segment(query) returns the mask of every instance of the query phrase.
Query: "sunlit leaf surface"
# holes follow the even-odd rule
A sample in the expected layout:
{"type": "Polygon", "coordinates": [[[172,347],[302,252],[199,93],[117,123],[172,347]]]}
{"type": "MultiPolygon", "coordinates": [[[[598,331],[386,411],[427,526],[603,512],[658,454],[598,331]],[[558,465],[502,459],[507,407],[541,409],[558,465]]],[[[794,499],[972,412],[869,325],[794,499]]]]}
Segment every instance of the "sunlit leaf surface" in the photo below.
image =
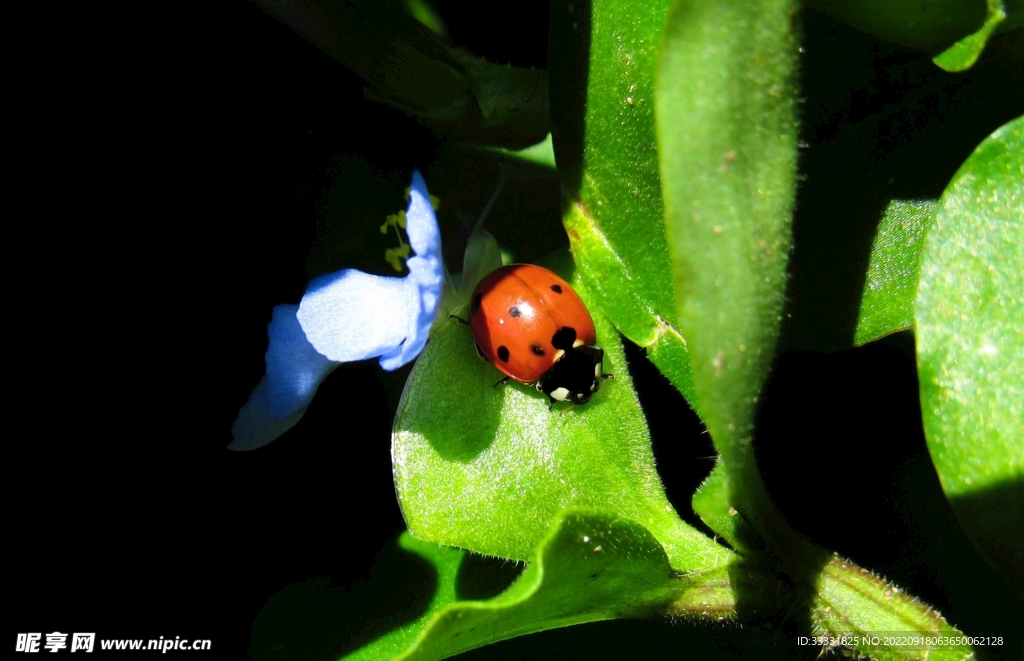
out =
{"type": "Polygon", "coordinates": [[[678,329],[671,285],[671,268],[665,236],[654,120],[654,83],[658,51],[670,4],[669,0],[649,2],[558,3],[552,13],[551,72],[558,82],[552,89],[562,110],[552,114],[556,154],[569,185],[567,205],[563,219],[581,277],[615,327],[634,343],[646,348],[648,357],[699,412],[685,340],[678,329]]]}
{"type": "MultiPolygon", "coordinates": [[[[654,464],[646,423],[632,387],[617,333],[601,315],[595,315],[599,344],[605,349],[605,371],[615,374],[586,405],[560,404],[549,411],[547,396],[528,385],[511,382],[497,388],[491,386],[503,376],[494,366],[478,358],[469,328],[453,320],[435,331],[409,378],[395,421],[392,451],[396,489],[409,530],[422,539],[507,558],[528,560],[559,512],[567,508],[595,508],[640,522],[654,534],[666,549],[673,567],[686,569],[708,565],[707,553],[715,553],[713,542],[681,521],[667,500],[654,464]]],[[[584,301],[591,297],[579,288],[584,301]]]]}
{"type": "Polygon", "coordinates": [[[958,171],[940,200],[934,226],[927,236],[921,268],[921,279],[915,306],[921,406],[929,450],[945,492],[959,520],[986,557],[1002,573],[1018,593],[1024,595],[1024,567],[1020,556],[1024,543],[1024,345],[1024,118],[1018,118],[995,132],[980,145],[958,171]]]}
{"type": "Polygon", "coordinates": [[[875,236],[865,280],[854,343],[860,345],[913,326],[913,305],[916,294],[924,237],[931,222],[935,207],[934,200],[892,200],[887,207],[875,236]]]}
{"type": "Polygon", "coordinates": [[[722,457],[722,474],[729,500],[715,509],[734,508],[764,532],[773,516],[751,449],[753,417],[758,397],[772,359],[781,318],[795,189],[796,158],[795,73],[797,40],[791,28],[795,6],[786,1],[716,2],[677,2],[668,23],[658,71],[657,121],[668,238],[673,262],[679,327],[688,344],[702,417],[722,457]]]}
{"type": "Polygon", "coordinates": [[[984,24],[976,31],[960,39],[951,46],[933,58],[934,63],[947,71],[956,72],[968,69],[977,61],[989,39],[995,31],[1007,17],[1003,0],[987,0],[987,11],[984,24]]]}

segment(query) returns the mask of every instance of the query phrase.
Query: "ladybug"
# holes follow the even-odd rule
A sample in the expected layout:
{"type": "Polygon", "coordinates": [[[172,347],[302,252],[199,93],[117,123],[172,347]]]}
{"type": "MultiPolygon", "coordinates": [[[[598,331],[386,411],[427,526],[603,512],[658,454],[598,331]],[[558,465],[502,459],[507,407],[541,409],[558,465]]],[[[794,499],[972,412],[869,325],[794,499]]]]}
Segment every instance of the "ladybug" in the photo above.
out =
{"type": "Polygon", "coordinates": [[[506,375],[495,387],[512,379],[534,386],[550,398],[549,410],[557,402],[586,403],[610,374],[603,374],[604,351],[596,345],[596,332],[592,317],[580,297],[564,279],[542,267],[521,264],[500,267],[483,278],[472,293],[468,320],[479,354],[506,375]]]}

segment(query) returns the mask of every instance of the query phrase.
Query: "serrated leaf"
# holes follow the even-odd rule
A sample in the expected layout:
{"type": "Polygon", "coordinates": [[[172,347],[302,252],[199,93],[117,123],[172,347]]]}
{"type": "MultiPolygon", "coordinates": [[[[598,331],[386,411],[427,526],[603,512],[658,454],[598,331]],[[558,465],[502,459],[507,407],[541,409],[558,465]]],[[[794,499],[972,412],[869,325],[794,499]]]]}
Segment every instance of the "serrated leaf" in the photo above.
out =
{"type": "Polygon", "coordinates": [[[694,409],[698,410],[685,340],[675,325],[675,304],[669,284],[672,273],[664,231],[653,112],[654,71],[669,0],[644,3],[556,3],[552,10],[551,65],[553,104],[561,111],[552,118],[558,164],[569,181],[568,201],[563,217],[579,272],[601,308],[622,334],[646,349],[648,357],[680,391],[694,409]]]}
{"type": "Polygon", "coordinates": [[[787,1],[725,2],[701,0],[676,2],[666,30],[658,70],[657,121],[667,230],[673,261],[679,327],[687,340],[701,413],[722,458],[731,504],[764,535],[769,518],[776,520],[755,464],[751,443],[753,419],[759,393],[770,366],[780,325],[795,191],[796,147],[796,37],[792,29],[795,6],[787,1]]]}
{"type": "MultiPolygon", "coordinates": [[[[682,576],[672,572],[662,546],[642,525],[600,512],[567,512],[539,544],[533,560],[517,581],[501,594],[487,601],[452,601],[444,605],[436,596],[429,610],[415,622],[376,641],[345,659],[359,660],[394,659],[426,661],[443,658],[515,636],[587,622],[627,617],[699,613],[721,619],[733,616],[734,606],[724,565],[708,573],[682,576]]],[[[445,571],[443,585],[439,571],[438,594],[454,594],[453,575],[445,571]]]]}
{"type": "MultiPolygon", "coordinates": [[[[582,507],[595,508],[644,523],[665,547],[673,567],[683,570],[706,566],[718,551],[713,542],[681,521],[666,498],[654,464],[647,427],[629,377],[617,332],[600,314],[594,314],[599,342],[605,351],[605,370],[616,375],[584,406],[561,405],[549,412],[547,396],[530,386],[511,381],[498,389],[491,387],[503,374],[477,356],[469,328],[454,321],[435,329],[428,346],[418,360],[408,380],[395,420],[392,451],[396,489],[409,530],[422,539],[507,558],[527,560],[561,510],[582,507]]],[[[588,291],[577,288],[585,302],[590,298],[588,291]]]]}
{"type": "Polygon", "coordinates": [[[860,345],[913,326],[913,303],[916,295],[924,237],[930,224],[936,204],[935,200],[892,200],[885,210],[874,239],[864,286],[855,336],[855,344],[860,345]]]}
{"type": "Polygon", "coordinates": [[[1024,595],[1024,441],[1024,242],[1024,116],[1006,124],[986,139],[958,170],[940,200],[935,219],[925,244],[915,311],[917,330],[917,357],[923,418],[929,450],[944,490],[960,522],[982,552],[1018,593],[1024,595]]]}

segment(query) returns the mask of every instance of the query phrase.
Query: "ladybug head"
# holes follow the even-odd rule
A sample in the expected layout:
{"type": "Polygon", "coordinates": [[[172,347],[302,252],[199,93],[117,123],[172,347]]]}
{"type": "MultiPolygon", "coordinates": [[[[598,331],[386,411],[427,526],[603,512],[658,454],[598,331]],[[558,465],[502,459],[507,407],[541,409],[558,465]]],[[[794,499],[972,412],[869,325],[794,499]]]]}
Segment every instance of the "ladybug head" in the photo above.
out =
{"type": "Polygon", "coordinates": [[[536,388],[549,396],[551,405],[557,402],[569,401],[575,404],[585,404],[599,388],[604,379],[612,377],[603,373],[603,362],[604,352],[600,347],[582,346],[566,350],[564,354],[536,384],[536,388]]]}

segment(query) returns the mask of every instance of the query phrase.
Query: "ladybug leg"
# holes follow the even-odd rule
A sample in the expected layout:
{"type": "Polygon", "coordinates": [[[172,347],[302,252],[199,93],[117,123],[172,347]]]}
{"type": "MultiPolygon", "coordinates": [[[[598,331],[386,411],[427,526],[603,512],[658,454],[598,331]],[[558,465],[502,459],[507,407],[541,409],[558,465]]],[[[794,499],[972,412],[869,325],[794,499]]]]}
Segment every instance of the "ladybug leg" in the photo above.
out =
{"type": "Polygon", "coordinates": [[[454,314],[450,314],[448,318],[451,320],[453,319],[459,322],[460,324],[465,325],[470,325],[468,321],[454,314]]]}
{"type": "Polygon", "coordinates": [[[571,406],[564,407],[560,411],[560,416],[564,415],[576,406],[586,403],[590,398],[581,401],[579,397],[575,394],[570,394],[565,400],[557,400],[549,395],[550,402],[549,403],[549,411],[553,411],[554,406],[558,403],[565,402],[569,403],[571,406]]]}
{"type": "Polygon", "coordinates": [[[510,376],[506,376],[501,379],[495,383],[494,383],[492,387],[494,388],[498,388],[499,386],[503,385],[511,379],[511,377],[510,376]]]}

